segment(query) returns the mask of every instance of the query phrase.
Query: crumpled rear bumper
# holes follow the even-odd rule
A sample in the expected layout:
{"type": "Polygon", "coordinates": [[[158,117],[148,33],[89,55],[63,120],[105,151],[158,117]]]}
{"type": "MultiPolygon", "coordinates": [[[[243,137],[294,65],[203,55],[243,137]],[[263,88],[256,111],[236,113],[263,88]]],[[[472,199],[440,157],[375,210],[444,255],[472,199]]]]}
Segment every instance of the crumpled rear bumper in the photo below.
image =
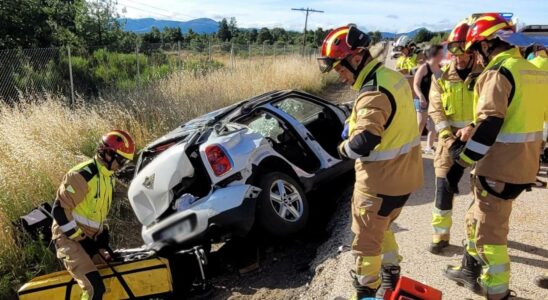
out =
{"type": "Polygon", "coordinates": [[[207,196],[198,200],[185,210],[177,212],[149,226],[143,226],[142,231],[142,237],[145,243],[149,245],[158,243],[167,244],[189,245],[197,243],[214,231],[219,232],[242,234],[247,233],[251,228],[254,222],[256,198],[261,190],[253,185],[236,185],[217,189],[207,196]]]}

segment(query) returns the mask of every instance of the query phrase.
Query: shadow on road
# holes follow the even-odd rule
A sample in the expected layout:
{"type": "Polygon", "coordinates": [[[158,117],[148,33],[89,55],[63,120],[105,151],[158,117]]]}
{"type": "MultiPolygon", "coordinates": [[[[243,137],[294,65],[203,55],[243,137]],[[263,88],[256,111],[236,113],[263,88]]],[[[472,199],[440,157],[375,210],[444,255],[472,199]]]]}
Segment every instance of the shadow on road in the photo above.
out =
{"type": "Polygon", "coordinates": [[[273,297],[276,289],[282,290],[279,296],[288,297],[288,289],[302,287],[306,285],[314,275],[311,265],[312,261],[316,259],[316,249],[331,236],[331,229],[328,225],[340,205],[350,205],[350,201],[354,180],[353,174],[349,173],[338,178],[318,190],[310,192],[307,196],[310,207],[310,218],[306,229],[300,234],[291,238],[280,239],[264,235],[258,232],[252,232],[248,238],[242,239],[235,239],[227,242],[211,254],[210,264],[213,283],[216,289],[212,299],[225,299],[233,295],[246,295],[257,294],[259,289],[266,288],[264,293],[269,293],[269,297],[273,297]],[[255,264],[258,256],[259,268],[243,275],[239,274],[242,269],[255,264]]]}

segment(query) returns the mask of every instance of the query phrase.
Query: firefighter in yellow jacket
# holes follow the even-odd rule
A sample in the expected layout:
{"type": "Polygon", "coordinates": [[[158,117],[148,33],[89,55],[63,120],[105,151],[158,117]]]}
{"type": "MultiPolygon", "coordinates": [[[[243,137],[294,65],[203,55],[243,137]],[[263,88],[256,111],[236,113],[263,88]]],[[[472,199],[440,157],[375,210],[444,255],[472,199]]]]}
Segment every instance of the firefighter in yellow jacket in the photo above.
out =
{"type": "Polygon", "coordinates": [[[78,165],[72,169],[65,175],[56,195],[56,199],[53,206],[52,213],[54,220],[52,227],[53,238],[57,251],[57,257],[62,260],[65,267],[83,291],[82,299],[101,299],[105,291],[105,287],[94,263],[93,257],[108,245],[108,233],[104,223],[108,215],[112,200],[114,184],[113,172],[117,171],[128,161],[133,159],[135,145],[131,137],[126,131],[114,130],[104,135],[94,158],[78,165]]]}
{"type": "Polygon", "coordinates": [[[507,299],[513,295],[509,289],[510,271],[510,262],[507,246],[507,237],[509,230],[509,220],[514,200],[535,181],[539,163],[540,146],[542,137],[543,117],[545,103],[541,97],[548,85],[548,73],[540,70],[525,60],[520,54],[519,49],[505,42],[515,29],[498,14],[484,14],[472,23],[466,39],[466,50],[472,49],[480,56],[486,67],[476,84],[476,112],[475,129],[458,159],[448,172],[446,177],[451,190],[458,193],[458,184],[465,168],[474,164],[472,183],[474,201],[466,216],[467,243],[461,266],[448,266],[444,273],[446,277],[459,283],[474,291],[484,294],[487,299],[507,299]]]}
{"type": "Polygon", "coordinates": [[[469,26],[466,20],[456,26],[450,34],[447,41],[448,49],[453,54],[453,59],[449,65],[437,79],[434,74],[429,96],[430,101],[429,108],[429,115],[433,120],[439,137],[434,160],[436,193],[432,215],[433,239],[429,248],[430,252],[436,254],[449,245],[450,233],[452,222],[453,194],[447,190],[445,178],[447,173],[453,162],[450,150],[451,146],[457,147],[465,142],[468,136],[467,129],[473,122],[474,93],[473,89],[477,78],[483,69],[476,61],[474,53],[464,51],[465,41],[469,26]]]}
{"type": "Polygon", "coordinates": [[[356,300],[375,295],[380,286],[379,293],[388,288],[394,288],[400,273],[399,263],[401,259],[396,241],[390,225],[399,215],[410,194],[419,188],[423,182],[423,173],[420,146],[420,139],[414,111],[410,86],[404,76],[397,72],[384,67],[382,63],[371,57],[368,49],[370,38],[353,25],[336,28],[328,34],[323,43],[319,60],[321,72],[328,72],[333,68],[343,81],[359,92],[345,130],[343,140],[339,147],[341,157],[355,160],[356,179],[352,201],[352,230],[356,236],[351,247],[356,258],[356,268],[353,274],[356,300]],[[382,269],[382,280],[380,275],[382,269]]]}

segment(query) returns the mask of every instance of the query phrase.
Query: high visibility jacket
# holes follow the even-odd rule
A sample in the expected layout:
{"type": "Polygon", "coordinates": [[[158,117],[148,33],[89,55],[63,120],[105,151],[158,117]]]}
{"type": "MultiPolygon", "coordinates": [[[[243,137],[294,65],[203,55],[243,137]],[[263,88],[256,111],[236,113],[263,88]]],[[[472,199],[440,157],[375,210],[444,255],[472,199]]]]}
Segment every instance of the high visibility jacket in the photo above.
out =
{"type": "Polygon", "coordinates": [[[403,55],[398,58],[396,65],[397,69],[406,71],[409,73],[415,68],[417,67],[418,63],[418,56],[415,52],[409,56],[403,56],[403,55]]]}
{"type": "Polygon", "coordinates": [[[350,140],[365,132],[381,138],[377,145],[364,156],[358,155],[348,147],[349,141],[342,142],[349,153],[349,157],[356,159],[356,186],[367,193],[389,195],[403,195],[411,193],[422,185],[422,165],[420,151],[420,138],[410,88],[405,77],[399,73],[384,67],[381,63],[374,59],[365,66],[360,73],[353,87],[361,91],[348,120],[350,140]]]}
{"type": "Polygon", "coordinates": [[[54,234],[54,238],[71,227],[75,227],[76,225],[82,229],[86,235],[91,237],[101,232],[110,209],[112,200],[114,185],[113,172],[109,170],[95,159],[91,159],[76,166],[69,171],[65,177],[58,191],[56,200],[60,202],[65,211],[66,217],[69,222],[61,226],[54,224],[53,230],[54,234]]]}
{"type": "Polygon", "coordinates": [[[539,55],[530,61],[533,64],[537,67],[543,70],[548,71],[548,55],[546,54],[546,50],[539,55]]]}
{"type": "Polygon", "coordinates": [[[543,99],[548,83],[548,72],[542,71],[521,57],[518,48],[512,48],[497,55],[492,59],[478,80],[476,87],[476,121],[478,125],[475,132],[461,155],[461,160],[469,164],[478,161],[474,171],[478,175],[513,184],[524,184],[534,182],[538,168],[538,161],[542,136],[544,113],[546,103],[543,99]]]}
{"type": "Polygon", "coordinates": [[[438,132],[443,132],[444,128],[452,130],[462,128],[473,122],[474,118],[474,86],[477,78],[483,69],[479,64],[475,65],[470,73],[464,81],[461,78],[458,73],[454,61],[432,83],[429,96],[430,101],[429,110],[429,114],[433,121],[438,132]]]}
{"type": "MultiPolygon", "coordinates": [[[[546,55],[546,51],[543,51],[543,52],[532,60],[530,62],[540,69],[546,71],[548,71],[548,55],[546,55]]],[[[544,118],[544,131],[543,140],[546,141],[548,140],[548,108],[547,108],[545,109],[544,118]]],[[[546,106],[548,107],[548,93],[546,93],[544,99],[545,103],[546,101],[546,106]]]]}

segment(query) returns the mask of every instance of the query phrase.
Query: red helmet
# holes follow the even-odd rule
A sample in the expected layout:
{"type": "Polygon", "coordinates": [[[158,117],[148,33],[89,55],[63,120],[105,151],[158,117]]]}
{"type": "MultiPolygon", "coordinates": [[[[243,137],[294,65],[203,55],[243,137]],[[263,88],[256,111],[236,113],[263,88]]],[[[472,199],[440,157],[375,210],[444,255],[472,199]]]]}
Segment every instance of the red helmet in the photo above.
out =
{"type": "Polygon", "coordinates": [[[465,49],[468,50],[476,43],[485,40],[490,40],[494,38],[498,32],[502,30],[515,32],[514,27],[510,24],[508,22],[504,17],[497,13],[486,13],[477,18],[471,25],[466,37],[466,44],[465,49]]]}
{"type": "Polygon", "coordinates": [[[325,73],[330,71],[338,61],[340,61],[350,56],[358,53],[369,46],[370,40],[369,36],[358,29],[355,25],[351,24],[346,26],[340,27],[332,30],[326,37],[323,42],[320,53],[321,57],[318,59],[321,72],[325,73]]]}
{"type": "Polygon", "coordinates": [[[465,43],[466,39],[467,33],[470,27],[467,20],[463,20],[454,27],[449,36],[447,39],[447,43],[460,42],[465,43]]]}
{"type": "Polygon", "coordinates": [[[135,144],[132,138],[126,131],[120,130],[114,130],[109,132],[102,136],[102,143],[101,148],[105,150],[109,150],[114,152],[128,160],[133,160],[135,149],[135,144]]]}
{"type": "Polygon", "coordinates": [[[470,27],[467,20],[464,20],[457,24],[453,29],[447,39],[447,48],[450,53],[456,55],[460,55],[464,54],[464,50],[467,33],[470,27]]]}

